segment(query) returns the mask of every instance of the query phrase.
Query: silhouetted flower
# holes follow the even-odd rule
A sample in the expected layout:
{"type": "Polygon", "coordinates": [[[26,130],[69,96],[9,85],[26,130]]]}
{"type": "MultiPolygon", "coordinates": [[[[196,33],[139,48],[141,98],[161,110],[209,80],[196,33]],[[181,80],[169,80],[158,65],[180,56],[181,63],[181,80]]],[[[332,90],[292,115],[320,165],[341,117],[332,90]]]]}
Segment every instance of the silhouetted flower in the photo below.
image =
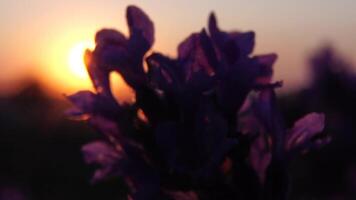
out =
{"type": "Polygon", "coordinates": [[[103,29],[96,34],[96,46],[93,52],[87,51],[85,58],[89,73],[97,92],[82,91],[68,97],[76,107],[68,111],[69,115],[86,120],[103,135],[102,139],[86,145],[82,149],[85,161],[89,164],[98,164],[99,168],[93,178],[94,182],[114,176],[123,177],[131,192],[129,199],[172,199],[176,200],[217,199],[233,199],[248,198],[253,200],[255,196],[266,194],[266,199],[282,199],[286,191],[286,185],[272,184],[275,177],[284,177],[290,152],[305,150],[314,146],[313,138],[324,128],[324,118],[322,114],[311,114],[302,119],[289,131],[284,128],[275,104],[274,88],[282,86],[280,82],[272,83],[272,66],[278,57],[274,54],[251,56],[254,45],[254,33],[227,32],[219,31],[214,14],[209,17],[209,35],[204,29],[198,33],[193,33],[178,46],[178,58],[170,58],[160,53],[153,53],[143,59],[153,43],[153,24],[144,12],[133,6],[127,8],[127,17],[130,33],[129,39],[118,31],[103,29]],[[130,105],[117,103],[111,92],[108,76],[112,70],[120,73],[128,85],[132,87],[136,95],[136,102],[130,105]],[[254,110],[253,114],[240,119],[237,115],[248,94],[254,90],[258,92],[258,100],[250,103],[254,110]],[[256,188],[250,188],[252,196],[246,196],[247,191],[240,187],[244,181],[248,183],[257,182],[256,188]],[[249,134],[238,131],[238,125],[242,123],[246,123],[245,129],[249,134]],[[143,61],[147,62],[148,70],[144,70],[143,61]],[[244,175],[245,170],[250,175],[244,175]],[[258,177],[262,180],[259,184],[258,177]],[[251,127],[257,128],[252,131],[251,127]]]}

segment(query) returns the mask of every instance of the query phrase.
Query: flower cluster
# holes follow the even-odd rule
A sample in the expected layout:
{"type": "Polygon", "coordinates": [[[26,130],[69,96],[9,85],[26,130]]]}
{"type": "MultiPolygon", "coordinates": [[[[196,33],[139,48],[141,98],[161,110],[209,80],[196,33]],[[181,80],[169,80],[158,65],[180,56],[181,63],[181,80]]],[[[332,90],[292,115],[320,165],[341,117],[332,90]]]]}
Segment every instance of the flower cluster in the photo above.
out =
{"type": "Polygon", "coordinates": [[[92,51],[86,51],[85,58],[87,69],[97,92],[81,91],[68,97],[75,107],[68,111],[68,114],[85,120],[102,134],[102,139],[83,146],[82,150],[86,163],[99,165],[92,180],[95,182],[117,176],[122,177],[130,189],[129,199],[142,200],[171,199],[175,200],[220,199],[285,199],[287,190],[287,163],[294,155],[320,146],[331,140],[319,134],[324,128],[324,115],[316,113],[310,114],[297,121],[291,129],[285,128],[277,107],[274,89],[282,86],[282,82],[272,82],[273,65],[277,58],[276,54],[252,55],[255,42],[255,32],[226,32],[219,29],[214,13],[209,16],[208,29],[192,34],[178,45],[178,58],[171,58],[157,52],[148,53],[154,42],[154,25],[147,15],[136,6],[129,6],[127,10],[128,38],[118,31],[110,29],[102,29],[95,35],[96,48],[92,51]],[[110,72],[118,72],[135,93],[136,99],[133,104],[119,104],[113,96],[109,78],[110,72]]]}

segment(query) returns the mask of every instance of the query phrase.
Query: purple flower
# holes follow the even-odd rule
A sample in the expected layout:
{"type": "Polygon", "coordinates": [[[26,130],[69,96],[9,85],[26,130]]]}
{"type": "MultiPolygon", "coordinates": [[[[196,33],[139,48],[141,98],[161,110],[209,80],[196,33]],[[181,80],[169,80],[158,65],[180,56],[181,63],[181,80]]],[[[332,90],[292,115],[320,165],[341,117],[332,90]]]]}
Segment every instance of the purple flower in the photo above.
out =
{"type": "Polygon", "coordinates": [[[214,14],[209,17],[209,34],[204,30],[192,34],[178,45],[178,58],[171,58],[157,52],[145,55],[154,42],[153,24],[146,14],[137,7],[129,6],[127,10],[127,18],[130,34],[128,38],[116,30],[104,29],[95,34],[96,46],[93,52],[87,51],[85,56],[86,64],[96,92],[82,91],[67,97],[76,106],[67,112],[70,116],[85,120],[103,135],[101,139],[82,147],[85,162],[99,165],[92,180],[96,182],[115,176],[122,177],[130,189],[129,199],[171,199],[175,200],[192,199],[239,199],[247,194],[244,187],[254,184],[249,190],[252,198],[266,193],[269,197],[277,187],[277,195],[282,196],[285,192],[285,186],[273,184],[274,177],[284,177],[285,164],[291,155],[327,142],[321,139],[313,140],[324,127],[324,116],[320,114],[310,114],[298,121],[291,130],[285,130],[276,106],[274,88],[282,86],[280,82],[272,83],[273,65],[277,58],[275,54],[252,56],[255,34],[251,32],[226,32],[219,30],[214,14]],[[130,105],[118,104],[111,93],[111,88],[108,76],[113,71],[120,73],[124,79],[135,91],[136,101],[130,105]],[[245,116],[236,116],[247,97],[253,90],[259,93],[254,101],[250,101],[249,114],[245,116]],[[143,61],[147,63],[148,71],[144,70],[143,61]]]}
{"type": "MultiPolygon", "coordinates": [[[[319,148],[330,142],[331,137],[319,134],[324,130],[324,122],[325,118],[324,114],[316,113],[310,113],[295,122],[293,127],[290,129],[286,129],[276,103],[276,97],[273,89],[265,89],[252,96],[249,97],[243,108],[240,112],[240,118],[241,130],[246,134],[251,135],[252,140],[248,158],[251,166],[256,172],[262,184],[271,184],[268,179],[278,176],[272,173],[281,173],[285,179],[287,175],[282,172],[275,171],[276,166],[287,165],[289,161],[297,155],[306,152],[310,150],[319,148]]],[[[276,196],[272,196],[272,199],[277,198],[276,196]]],[[[270,187],[279,187],[274,185],[270,187]]],[[[269,194],[273,195],[277,194],[269,194]]]]}

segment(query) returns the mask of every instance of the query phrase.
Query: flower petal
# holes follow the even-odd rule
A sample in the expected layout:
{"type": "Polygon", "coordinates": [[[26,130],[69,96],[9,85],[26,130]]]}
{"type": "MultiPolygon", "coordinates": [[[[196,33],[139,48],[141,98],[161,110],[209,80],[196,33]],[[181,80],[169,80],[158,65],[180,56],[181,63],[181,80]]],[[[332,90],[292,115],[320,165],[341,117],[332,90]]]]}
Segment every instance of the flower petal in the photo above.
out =
{"type": "Polygon", "coordinates": [[[87,70],[94,86],[94,87],[98,93],[106,95],[111,95],[110,85],[109,78],[108,76],[109,72],[107,69],[99,68],[99,66],[96,60],[97,56],[93,54],[90,50],[86,50],[84,56],[84,60],[86,64],[87,70]]]}
{"type": "Polygon", "coordinates": [[[154,39],[154,27],[153,23],[147,15],[142,10],[135,6],[129,6],[126,13],[127,21],[129,27],[130,37],[130,44],[135,46],[134,47],[138,50],[139,48],[142,52],[140,53],[144,53],[153,45],[154,39]]]}
{"type": "Polygon", "coordinates": [[[251,31],[247,32],[235,32],[229,33],[229,37],[233,40],[238,47],[239,49],[240,56],[247,56],[252,53],[254,48],[255,42],[255,33],[251,31]]]}
{"type": "Polygon", "coordinates": [[[85,145],[82,147],[82,151],[84,156],[84,161],[88,164],[99,164],[103,166],[109,165],[115,162],[115,160],[120,158],[121,156],[112,146],[105,142],[101,141],[95,141],[85,145]]]}
{"type": "Polygon", "coordinates": [[[268,142],[267,138],[265,138],[269,136],[262,134],[260,134],[252,143],[250,149],[249,156],[249,160],[250,164],[252,167],[256,172],[262,185],[265,181],[266,171],[271,161],[272,156],[268,142]]]}
{"type": "Polygon", "coordinates": [[[81,112],[86,113],[93,113],[95,108],[94,109],[95,103],[95,97],[96,95],[90,91],[80,91],[76,93],[67,97],[81,112]]]}
{"type": "Polygon", "coordinates": [[[184,77],[184,81],[188,83],[193,86],[196,86],[197,91],[205,90],[211,88],[210,82],[212,81],[212,77],[215,73],[214,70],[215,66],[212,66],[213,61],[207,57],[209,56],[213,56],[213,49],[205,49],[209,47],[205,30],[200,33],[194,33],[190,35],[187,39],[181,42],[178,48],[178,58],[182,68],[183,68],[184,77]]]}
{"type": "Polygon", "coordinates": [[[273,65],[276,61],[277,59],[277,55],[272,53],[273,54],[269,54],[257,56],[254,58],[257,62],[256,76],[255,83],[256,84],[260,85],[269,84],[271,83],[273,74],[273,65]]]}
{"type": "Polygon", "coordinates": [[[118,173],[119,168],[116,167],[118,163],[121,160],[122,156],[120,153],[115,150],[112,146],[107,143],[100,141],[97,141],[87,144],[82,147],[82,151],[84,158],[85,162],[88,164],[96,164],[100,165],[100,168],[96,170],[94,175],[92,179],[92,182],[96,182],[102,180],[111,176],[118,173]]]}
{"type": "Polygon", "coordinates": [[[181,87],[176,84],[181,84],[183,81],[183,72],[180,68],[175,65],[177,65],[175,61],[165,56],[158,53],[153,53],[153,54],[149,56],[146,60],[148,65],[148,74],[151,82],[159,89],[167,91],[169,89],[167,88],[176,87],[181,87]]]}
{"type": "Polygon", "coordinates": [[[220,49],[223,43],[226,35],[222,32],[220,30],[218,26],[217,20],[215,14],[213,13],[211,13],[209,17],[208,23],[208,27],[210,35],[211,35],[212,39],[216,44],[220,49]]]}
{"type": "Polygon", "coordinates": [[[127,41],[127,40],[123,34],[118,31],[114,29],[103,29],[99,31],[98,31],[95,36],[95,41],[97,45],[108,45],[106,44],[115,45],[126,45],[127,41]]]}
{"type": "Polygon", "coordinates": [[[325,118],[324,114],[315,113],[311,113],[296,121],[292,129],[289,131],[287,139],[286,148],[288,149],[292,149],[297,147],[302,144],[307,142],[319,133],[324,129],[325,118]]]}
{"type": "Polygon", "coordinates": [[[235,63],[239,59],[247,56],[252,53],[255,43],[255,33],[251,31],[245,32],[228,32],[220,31],[217,22],[215,15],[212,13],[209,18],[208,26],[209,28],[209,32],[214,42],[224,56],[227,62],[231,64],[235,63]]]}

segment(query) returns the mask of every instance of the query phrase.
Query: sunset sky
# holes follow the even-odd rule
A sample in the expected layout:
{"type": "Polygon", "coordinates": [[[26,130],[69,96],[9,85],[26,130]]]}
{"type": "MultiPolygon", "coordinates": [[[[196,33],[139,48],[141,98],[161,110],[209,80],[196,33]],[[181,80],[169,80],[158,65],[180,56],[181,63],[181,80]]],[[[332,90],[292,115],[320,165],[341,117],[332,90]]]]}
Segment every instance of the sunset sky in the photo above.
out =
{"type": "Polygon", "coordinates": [[[157,50],[172,56],[176,55],[176,45],[194,31],[199,31],[202,27],[206,27],[208,15],[212,10],[216,13],[221,27],[226,30],[254,30],[257,35],[255,53],[262,53],[275,52],[280,56],[275,68],[275,80],[284,79],[286,88],[297,88],[305,84],[307,71],[306,62],[309,54],[318,47],[326,43],[332,44],[347,58],[356,64],[356,0],[300,0],[296,1],[276,0],[256,0],[252,1],[232,0],[141,0],[63,0],[59,1],[37,0],[0,0],[0,91],[11,88],[8,83],[14,86],[18,79],[29,76],[37,78],[47,86],[52,92],[60,94],[73,92],[81,88],[85,89],[90,87],[86,74],[69,67],[74,62],[72,57],[76,55],[80,56],[80,48],[92,45],[95,32],[99,29],[105,27],[116,28],[127,34],[127,28],[125,18],[125,9],[127,5],[134,4],[142,8],[151,18],[154,22],[156,31],[155,35],[156,41],[153,50],[157,50]]]}

